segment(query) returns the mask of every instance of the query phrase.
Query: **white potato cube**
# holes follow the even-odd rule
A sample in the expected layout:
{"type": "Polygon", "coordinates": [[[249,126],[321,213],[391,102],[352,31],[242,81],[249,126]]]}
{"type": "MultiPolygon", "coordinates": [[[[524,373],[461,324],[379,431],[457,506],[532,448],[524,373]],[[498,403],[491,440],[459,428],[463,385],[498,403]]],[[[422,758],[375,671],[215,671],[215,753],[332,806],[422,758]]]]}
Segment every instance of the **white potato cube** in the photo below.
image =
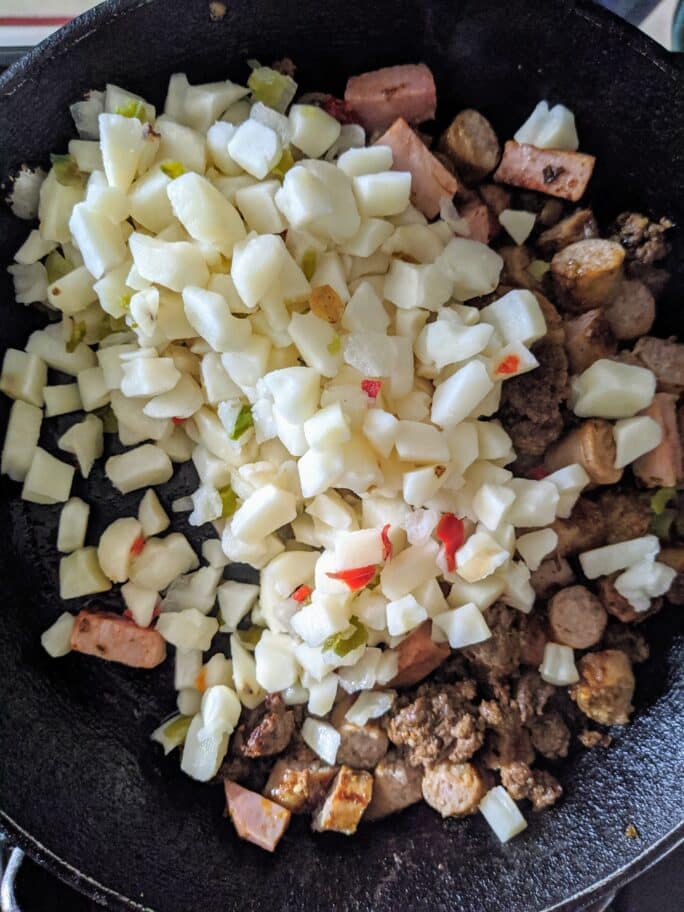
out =
{"type": "Polygon", "coordinates": [[[190,608],[177,612],[162,613],[157,622],[156,628],[168,643],[184,650],[199,649],[205,651],[210,648],[212,639],[218,631],[218,621],[214,618],[205,616],[195,608],[190,608]]]}
{"type": "Polygon", "coordinates": [[[464,544],[456,553],[456,566],[458,575],[467,582],[472,583],[485,579],[506,563],[510,557],[509,552],[501,546],[489,533],[482,531],[471,535],[464,544]]]}
{"type": "Polygon", "coordinates": [[[380,533],[375,529],[365,529],[357,531],[341,532],[335,539],[335,564],[338,571],[381,563],[383,559],[383,544],[380,533]]]}
{"type": "Polygon", "coordinates": [[[558,488],[546,479],[538,481],[519,478],[515,478],[510,481],[510,487],[516,495],[515,502],[508,512],[507,519],[514,526],[530,528],[549,525],[555,518],[559,497],[558,488]]]}
{"type": "Polygon", "coordinates": [[[166,241],[144,235],[135,231],[130,237],[128,243],[135,265],[141,276],[150,281],[164,286],[179,293],[188,285],[204,287],[207,283],[209,274],[204,258],[198,246],[185,241],[166,241]]]}
{"type": "Polygon", "coordinates": [[[411,187],[411,172],[386,171],[367,174],[352,177],[354,194],[360,211],[364,218],[390,216],[399,214],[405,210],[409,202],[411,187]]]}
{"type": "Polygon", "coordinates": [[[482,611],[494,603],[503,593],[505,583],[503,579],[497,575],[475,582],[469,583],[454,574],[452,587],[447,600],[452,607],[457,607],[472,602],[482,611]]]}
{"type": "Polygon", "coordinates": [[[75,471],[73,467],[57,459],[40,447],[35,447],[32,459],[25,478],[21,496],[23,500],[41,504],[54,504],[68,500],[75,471]]]}
{"type": "Polygon", "coordinates": [[[326,377],[336,377],[342,361],[342,355],[340,339],[332,325],[310,313],[306,314],[294,313],[289,324],[288,331],[293,342],[302,358],[307,365],[326,377]]]}
{"type": "Polygon", "coordinates": [[[26,348],[27,352],[35,354],[47,363],[48,367],[75,376],[83,369],[94,366],[97,362],[96,356],[85,343],[78,344],[73,352],[66,352],[66,342],[63,337],[61,324],[52,324],[44,330],[38,330],[30,335],[26,348]]]}
{"type": "Polygon", "coordinates": [[[356,257],[365,258],[372,256],[391,235],[395,230],[393,225],[388,221],[382,219],[372,218],[363,221],[355,235],[342,246],[343,251],[356,257]]]}
{"type": "Polygon", "coordinates": [[[198,241],[215,246],[226,256],[231,256],[235,242],[243,240],[246,235],[245,227],[239,214],[232,204],[205,178],[189,171],[170,182],[167,187],[167,193],[175,215],[189,234],[198,241]]]}
{"type": "Polygon", "coordinates": [[[236,131],[236,126],[224,121],[217,121],[210,126],[206,136],[208,153],[211,161],[223,174],[230,176],[236,176],[243,173],[243,169],[232,157],[228,151],[228,146],[236,131]]]}
{"type": "Polygon", "coordinates": [[[393,259],[384,284],[384,297],[393,303],[399,308],[408,309],[422,308],[431,311],[438,311],[451,297],[453,289],[453,280],[436,264],[413,264],[397,259],[393,259]]]}
{"type": "Polygon", "coordinates": [[[592,579],[605,575],[609,575],[617,571],[625,569],[647,558],[655,558],[661,548],[658,538],[652,534],[641,537],[616,543],[587,551],[579,555],[579,559],[582,570],[587,578],[592,579]]]}
{"type": "Polygon", "coordinates": [[[142,527],[143,535],[147,538],[158,534],[166,530],[170,524],[170,520],[161,504],[155,491],[151,487],[145,493],[139,504],[138,513],[138,518],[142,527]]]}
{"type": "Polygon", "coordinates": [[[502,843],[507,842],[527,827],[527,823],[517,806],[503,786],[499,785],[489,790],[479,804],[479,809],[491,828],[502,843]]]}
{"type": "Polygon", "coordinates": [[[83,202],[74,207],[69,220],[69,229],[73,238],[81,253],[85,267],[92,276],[98,279],[125,261],[127,257],[126,245],[121,227],[106,216],[90,207],[87,203],[83,202]]]}
{"type": "Polygon", "coordinates": [[[454,296],[463,302],[477,296],[488,294],[496,289],[503,264],[502,258],[485,244],[465,238],[454,238],[447,245],[437,262],[454,283],[454,296]]]}
{"type": "Polygon", "coordinates": [[[296,499],[293,494],[278,488],[272,484],[268,484],[253,493],[239,508],[233,516],[231,522],[232,535],[250,542],[258,542],[266,536],[295,519],[297,514],[296,505],[296,499]]]}
{"type": "Polygon", "coordinates": [[[506,344],[517,342],[529,345],[546,335],[546,323],[537,299],[533,293],[525,289],[514,289],[480,311],[480,319],[494,326],[506,344]]]}
{"type": "Polygon", "coordinates": [[[434,616],[434,624],[444,632],[452,649],[458,649],[484,641],[490,638],[492,634],[479,608],[474,603],[467,603],[459,607],[434,616]]]}
{"type": "Polygon", "coordinates": [[[431,417],[433,423],[446,428],[451,428],[463,421],[484,399],[494,386],[483,363],[474,360],[460,368],[446,380],[437,386],[433,399],[431,417]]]}
{"type": "Polygon", "coordinates": [[[275,202],[275,195],[280,187],[280,183],[275,180],[258,183],[238,190],[235,196],[235,202],[250,230],[255,231],[259,234],[278,234],[287,228],[287,224],[275,202]]]}
{"type": "Polygon", "coordinates": [[[302,737],[305,742],[322,760],[331,765],[335,764],[337,754],[341,741],[341,735],[331,724],[308,717],[302,727],[302,737]]]}
{"type": "Polygon", "coordinates": [[[239,582],[232,580],[227,580],[218,587],[217,594],[222,622],[221,632],[232,632],[236,630],[240,622],[253,608],[259,595],[259,586],[239,582]]]}
{"type": "Polygon", "coordinates": [[[285,420],[300,424],[313,415],[316,410],[320,394],[320,373],[308,367],[291,367],[269,372],[264,376],[264,382],[274,398],[275,407],[285,420]]]}
{"type": "Polygon", "coordinates": [[[383,567],[381,573],[380,586],[384,595],[389,599],[395,601],[407,594],[415,591],[418,587],[437,576],[439,572],[436,561],[440,546],[434,540],[429,540],[423,544],[410,546],[402,551],[383,567]]]}
{"type": "Polygon", "coordinates": [[[495,531],[503,520],[516,497],[515,492],[503,485],[485,483],[478,489],[473,498],[473,509],[478,520],[491,531],[495,531]]]}
{"type": "Polygon", "coordinates": [[[37,448],[42,420],[42,410],[21,400],[16,400],[11,407],[9,419],[2,452],[2,457],[0,470],[14,481],[24,481],[32,462],[37,448]]]}
{"type": "Polygon", "coordinates": [[[77,384],[64,384],[52,386],[44,386],[43,393],[45,404],[45,417],[53,417],[68,413],[82,409],[82,404],[77,384]]]}
{"type": "Polygon", "coordinates": [[[139,521],[133,517],[122,517],[115,520],[105,529],[100,538],[97,549],[98,562],[105,575],[114,582],[125,582],[129,575],[129,566],[133,557],[132,552],[142,536],[142,527],[139,521]]]}
{"type": "Polygon", "coordinates": [[[254,651],[257,682],[268,692],[276,692],[291,686],[298,680],[298,667],[294,652],[294,641],[287,635],[274,633],[269,630],[265,629],[254,651]]]}
{"type": "Polygon", "coordinates": [[[574,653],[571,647],[550,642],[546,642],[542,664],[538,669],[543,680],[555,686],[566,686],[579,681],[579,676],[574,659],[574,653]]]}
{"type": "Polygon", "coordinates": [[[75,619],[73,615],[65,611],[41,636],[41,644],[48,654],[53,658],[57,658],[62,657],[71,651],[71,637],[75,619]]]}
{"type": "MultiPolygon", "coordinates": [[[[181,374],[175,365],[173,359],[166,357],[162,358],[135,357],[122,363],[121,391],[125,397],[149,397],[156,396],[173,389],[181,378],[181,374]]],[[[85,390],[85,384],[78,384],[82,397],[85,390]]]]}
{"type": "Polygon", "coordinates": [[[13,399],[20,399],[35,406],[42,407],[44,399],[44,388],[47,382],[47,366],[43,360],[36,355],[10,348],[5,352],[0,379],[0,390],[13,399]]]}
{"type": "Polygon", "coordinates": [[[361,333],[351,333],[343,338],[343,357],[345,362],[354,368],[364,377],[391,377],[396,361],[396,354],[393,346],[388,343],[388,338],[385,334],[371,331],[361,333]]]}
{"type": "Polygon", "coordinates": [[[104,406],[110,402],[110,390],[105,381],[104,374],[100,366],[84,369],[77,374],[77,380],[79,395],[81,400],[82,406],[85,411],[93,411],[104,406]]]}
{"type": "Polygon", "coordinates": [[[417,463],[449,462],[450,457],[450,451],[444,434],[433,426],[422,422],[402,420],[397,423],[395,444],[398,456],[402,460],[417,463]]]}
{"type": "Polygon", "coordinates": [[[522,210],[504,209],[498,216],[500,223],[517,245],[521,245],[525,243],[533,228],[536,221],[536,214],[522,210]]]}
{"type": "Polygon", "coordinates": [[[669,589],[677,574],[676,570],[660,562],[656,562],[651,556],[634,564],[616,578],[614,585],[618,593],[638,612],[648,611],[652,604],[652,599],[664,595],[669,589]]]}
{"type": "Polygon", "coordinates": [[[553,529],[542,529],[528,533],[516,539],[516,548],[530,570],[534,571],[538,569],[544,558],[555,550],[558,542],[558,535],[553,529]]]}
{"type": "Polygon", "coordinates": [[[543,149],[563,149],[571,151],[575,151],[580,147],[573,114],[565,105],[558,104],[550,109],[546,101],[540,101],[530,116],[515,134],[515,140],[520,143],[527,143],[543,149]]]}
{"type": "Polygon", "coordinates": [[[412,594],[408,594],[396,600],[388,602],[386,607],[387,629],[391,636],[396,636],[408,633],[427,619],[427,612],[412,594]]]}
{"type": "Polygon", "coordinates": [[[123,494],[129,493],[140,488],[164,483],[170,480],[173,474],[173,467],[170,459],[166,453],[157,446],[150,444],[145,444],[122,454],[110,457],[105,464],[105,473],[113,485],[123,494]]]}
{"type": "Polygon", "coordinates": [[[313,497],[326,491],[330,487],[339,483],[345,468],[345,463],[342,455],[337,449],[321,449],[312,447],[303,454],[297,463],[302,494],[306,498],[313,497]]]}
{"type": "MultiPolygon", "coordinates": [[[[505,588],[501,598],[503,602],[527,614],[532,610],[536,596],[530,582],[530,570],[526,564],[521,561],[512,561],[504,571],[505,588]]],[[[512,549],[515,543],[510,543],[512,549]]]]}
{"type": "Polygon", "coordinates": [[[580,464],[575,463],[564,467],[547,476],[544,480],[553,483],[558,489],[560,497],[556,512],[557,517],[566,518],[570,516],[573,507],[581,492],[590,482],[589,476],[580,464]]]}
{"type": "Polygon", "coordinates": [[[197,334],[206,340],[215,352],[223,352],[242,349],[252,335],[251,323],[246,319],[233,316],[224,297],[217,293],[193,286],[187,286],[182,293],[185,314],[190,324],[197,334]]]}
{"type": "Polygon", "coordinates": [[[48,302],[52,307],[69,315],[78,313],[83,310],[91,303],[96,300],[97,296],[93,284],[93,277],[85,266],[78,266],[48,286],[47,292],[48,302]]]}
{"type": "Polygon", "coordinates": [[[96,547],[85,547],[77,550],[65,557],[61,558],[59,568],[60,598],[65,599],[77,598],[87,595],[100,593],[110,590],[112,586],[111,581],[102,573],[97,560],[96,547]]]}
{"type": "Polygon", "coordinates": [[[240,297],[248,308],[253,309],[261,299],[277,281],[287,258],[287,251],[281,237],[277,235],[260,235],[248,239],[235,245],[231,267],[231,278],[240,297]]]}
{"type": "Polygon", "coordinates": [[[309,447],[320,448],[330,448],[347,441],[352,437],[349,423],[338,401],[316,412],[304,422],[304,433],[309,447]]]}
{"type": "Polygon", "coordinates": [[[388,458],[395,444],[399,423],[391,413],[378,408],[368,409],[363,424],[363,433],[376,451],[384,458],[388,458]]]}
{"type": "Polygon", "coordinates": [[[417,357],[426,364],[433,363],[438,371],[448,365],[468,360],[481,352],[487,347],[494,329],[486,323],[470,326],[459,325],[454,322],[440,319],[425,326],[416,339],[415,348],[417,357]]]}
{"type": "Polygon", "coordinates": [[[65,504],[60,513],[57,540],[57,550],[63,553],[69,553],[83,547],[84,545],[89,515],[90,506],[78,497],[72,497],[65,504]]]}
{"type": "Polygon", "coordinates": [[[295,104],[290,108],[289,117],[292,143],[303,152],[308,158],[320,158],[339,137],[341,128],[340,123],[321,108],[313,105],[295,104]]]}
{"type": "Polygon", "coordinates": [[[113,113],[101,113],[98,118],[100,141],[104,170],[110,185],[127,192],[136,174],[145,143],[142,123],[136,118],[131,118],[113,113]]]}
{"type": "Polygon", "coordinates": [[[380,299],[368,281],[362,281],[349,300],[342,316],[341,326],[350,333],[363,333],[369,331],[384,333],[389,325],[390,321],[380,299]]]}
{"type": "Polygon", "coordinates": [[[282,147],[280,139],[274,130],[251,118],[238,126],[228,145],[228,152],[232,159],[246,171],[259,180],[263,180],[266,176],[278,163],[282,154],[282,147]]]}
{"type": "Polygon", "coordinates": [[[308,709],[309,714],[322,716],[326,715],[333,707],[338,687],[338,677],[334,674],[329,674],[319,682],[312,682],[309,688],[308,709]]]}
{"type": "Polygon", "coordinates": [[[170,199],[167,193],[167,188],[171,182],[171,178],[158,166],[147,172],[132,185],[129,196],[130,213],[134,220],[148,230],[157,233],[164,230],[173,222],[174,214],[170,199]]]}
{"type": "Polygon", "coordinates": [[[340,156],[336,165],[350,177],[357,177],[363,175],[380,173],[389,171],[392,167],[393,161],[393,155],[390,146],[374,145],[367,147],[349,149],[340,156]]]}
{"type": "Polygon", "coordinates": [[[84,421],[73,425],[58,439],[58,446],[66,452],[76,456],[82,476],[87,479],[95,462],[102,456],[104,447],[103,434],[103,424],[100,418],[94,415],[87,415],[84,421]]]}
{"type": "Polygon", "coordinates": [[[571,380],[571,404],[575,414],[582,417],[625,418],[631,417],[651,403],[656,389],[656,378],[652,371],[644,368],[622,363],[608,359],[599,359],[581,374],[571,380]]]}
{"type": "Polygon", "coordinates": [[[648,416],[621,419],[615,423],[613,431],[616,447],[615,468],[622,468],[659,445],[662,439],[662,428],[658,423],[648,416]]]}

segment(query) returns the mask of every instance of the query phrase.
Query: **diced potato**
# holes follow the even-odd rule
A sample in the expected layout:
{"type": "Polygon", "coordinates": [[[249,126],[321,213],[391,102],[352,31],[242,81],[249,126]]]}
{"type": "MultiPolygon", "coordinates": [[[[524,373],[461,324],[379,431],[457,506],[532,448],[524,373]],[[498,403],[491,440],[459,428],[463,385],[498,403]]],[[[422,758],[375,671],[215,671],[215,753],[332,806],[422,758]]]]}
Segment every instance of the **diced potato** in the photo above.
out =
{"type": "Polygon", "coordinates": [[[47,366],[43,360],[36,355],[8,347],[5,353],[0,378],[0,390],[13,399],[19,399],[35,406],[42,407],[44,399],[43,389],[47,381],[47,366]]]}
{"type": "Polygon", "coordinates": [[[116,489],[125,494],[142,487],[166,483],[173,476],[173,466],[167,454],[157,446],[150,444],[145,444],[120,455],[110,457],[105,464],[105,473],[116,489]]]}
{"type": "Polygon", "coordinates": [[[205,178],[190,171],[170,182],[167,187],[167,194],[172,206],[174,213],[188,233],[198,241],[215,246],[226,256],[231,256],[235,242],[243,240],[246,234],[245,228],[239,214],[232,204],[205,178]]]}
{"type": "Polygon", "coordinates": [[[113,586],[110,580],[103,574],[98,562],[96,547],[85,547],[77,550],[60,560],[59,572],[60,584],[60,598],[65,599],[75,598],[107,591],[113,586]]]}
{"type": "Polygon", "coordinates": [[[622,468],[658,446],[661,442],[663,435],[660,425],[648,416],[631,417],[616,422],[613,430],[616,446],[616,455],[615,464],[616,468],[622,468]]]}
{"type": "Polygon", "coordinates": [[[68,612],[64,612],[60,616],[41,636],[41,644],[48,654],[53,658],[58,658],[68,654],[71,650],[71,636],[74,625],[74,616],[68,612]]]}
{"type": "Polygon", "coordinates": [[[100,418],[94,415],[87,415],[84,421],[73,425],[58,439],[58,446],[66,452],[76,456],[82,476],[87,479],[96,460],[102,456],[104,443],[103,438],[103,424],[100,418]]]}
{"type": "Polygon", "coordinates": [[[40,447],[35,447],[32,460],[25,478],[22,493],[22,499],[39,504],[54,504],[68,500],[74,475],[74,468],[57,459],[40,447]]]}
{"type": "Polygon", "coordinates": [[[601,358],[572,380],[572,394],[571,399],[573,410],[580,417],[625,418],[631,417],[651,404],[656,388],[656,379],[654,374],[648,369],[601,358]]]}
{"type": "Polygon", "coordinates": [[[251,175],[262,181],[276,165],[282,156],[282,146],[279,138],[275,131],[251,118],[238,126],[228,145],[228,151],[233,160],[251,175]]]}
{"type": "Polygon", "coordinates": [[[60,513],[57,540],[57,550],[63,553],[68,553],[78,550],[84,546],[89,516],[89,505],[77,497],[72,497],[65,504],[60,513]]]}
{"type": "Polygon", "coordinates": [[[85,411],[93,411],[108,404],[110,400],[110,391],[105,381],[103,370],[99,365],[79,371],[77,375],[78,390],[82,405],[85,411]]]}
{"type": "Polygon", "coordinates": [[[170,520],[161,504],[157,495],[153,488],[149,488],[142,497],[138,510],[138,519],[141,523],[143,536],[147,538],[158,534],[166,530],[170,524],[170,520]]]}
{"type": "Polygon", "coordinates": [[[81,400],[77,383],[71,384],[64,384],[53,386],[45,386],[43,389],[43,394],[45,405],[45,417],[53,417],[72,412],[81,410],[83,406],[81,400]]]}
{"type": "Polygon", "coordinates": [[[31,465],[37,448],[42,420],[42,410],[21,400],[16,400],[11,408],[2,454],[0,470],[14,481],[24,481],[31,465]]]}

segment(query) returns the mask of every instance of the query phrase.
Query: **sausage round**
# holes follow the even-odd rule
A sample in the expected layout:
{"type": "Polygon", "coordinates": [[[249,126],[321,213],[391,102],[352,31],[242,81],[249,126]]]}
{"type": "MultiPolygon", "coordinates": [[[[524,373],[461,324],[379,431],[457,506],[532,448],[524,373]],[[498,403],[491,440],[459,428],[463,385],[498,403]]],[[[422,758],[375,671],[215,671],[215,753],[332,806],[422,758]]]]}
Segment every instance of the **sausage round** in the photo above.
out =
{"type": "Polygon", "coordinates": [[[422,784],[423,799],[444,817],[453,816],[464,816],[475,812],[487,789],[483,777],[476,767],[470,763],[453,764],[447,762],[436,765],[425,772],[422,784]]]}
{"type": "Polygon", "coordinates": [[[609,307],[604,310],[605,316],[616,339],[623,341],[637,338],[648,333],[655,319],[656,310],[654,296],[644,282],[637,280],[625,280],[620,287],[617,296],[609,307]]]}
{"type": "Polygon", "coordinates": [[[569,312],[580,313],[593,308],[607,306],[615,299],[622,283],[625,252],[621,245],[612,241],[600,239],[589,239],[573,243],[554,255],[551,264],[551,272],[560,302],[569,312]]]}
{"type": "Polygon", "coordinates": [[[586,649],[598,643],[602,636],[607,622],[607,613],[600,601],[585,587],[578,585],[563,589],[554,595],[550,602],[548,611],[549,623],[554,641],[578,649],[586,649]]]}
{"type": "Polygon", "coordinates": [[[440,140],[440,149],[453,160],[460,175],[467,183],[475,183],[482,180],[496,168],[501,154],[501,148],[495,132],[488,120],[476,110],[467,109],[460,112],[454,119],[440,140]]]}

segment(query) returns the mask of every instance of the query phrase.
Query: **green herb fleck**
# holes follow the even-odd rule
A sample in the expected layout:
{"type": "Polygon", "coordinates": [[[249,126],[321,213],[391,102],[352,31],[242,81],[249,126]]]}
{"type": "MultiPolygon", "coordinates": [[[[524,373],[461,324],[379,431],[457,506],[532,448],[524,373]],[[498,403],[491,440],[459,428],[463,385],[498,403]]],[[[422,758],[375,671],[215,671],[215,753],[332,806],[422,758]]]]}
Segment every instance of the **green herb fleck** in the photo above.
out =
{"type": "Polygon", "coordinates": [[[664,509],[661,513],[654,515],[651,522],[650,531],[660,539],[668,539],[671,534],[672,525],[677,517],[677,512],[673,509],[664,509]]]}
{"type": "Polygon", "coordinates": [[[124,104],[116,106],[115,111],[116,114],[129,118],[136,118],[143,123],[147,123],[147,116],[144,104],[138,100],[132,99],[124,104]]]}
{"type": "Polygon", "coordinates": [[[237,508],[237,497],[230,484],[218,490],[222,503],[222,507],[221,518],[227,518],[233,515],[237,508]]]}
{"type": "Polygon", "coordinates": [[[57,181],[63,186],[82,187],[84,183],[84,176],[79,170],[73,157],[68,154],[51,154],[50,158],[57,181]]]}
{"type": "Polygon", "coordinates": [[[347,655],[355,649],[363,645],[367,642],[368,635],[366,627],[363,624],[355,615],[350,618],[350,627],[343,631],[330,636],[323,642],[323,651],[333,651],[338,657],[343,657],[347,655]]]}
{"type": "Polygon", "coordinates": [[[664,487],[661,488],[653,494],[650,500],[650,509],[656,516],[660,515],[664,511],[668,504],[676,495],[676,489],[673,487],[664,487]]]}
{"type": "Polygon", "coordinates": [[[332,355],[338,354],[341,350],[341,340],[339,335],[335,334],[333,339],[327,346],[327,351],[332,355]]]}
{"type": "Polygon", "coordinates": [[[240,410],[236,419],[230,438],[232,440],[238,440],[249,428],[253,427],[254,422],[250,405],[243,405],[240,410]]]}
{"type": "Polygon", "coordinates": [[[250,647],[256,647],[260,640],[264,632],[264,628],[253,625],[246,629],[238,629],[237,633],[243,645],[250,647]]]}
{"type": "Polygon", "coordinates": [[[260,101],[265,105],[279,111],[284,111],[296,92],[297,86],[293,79],[268,67],[257,65],[253,70],[247,82],[249,88],[255,101],[260,101]]]}
{"type": "Polygon", "coordinates": [[[315,250],[309,249],[302,256],[301,268],[307,280],[310,281],[315,271],[317,263],[317,254],[315,250]]]}
{"type": "Polygon", "coordinates": [[[47,273],[48,284],[51,284],[73,271],[74,265],[71,261],[54,249],[47,257],[45,261],[45,266],[47,273]]]}
{"type": "Polygon", "coordinates": [[[273,175],[282,180],[287,172],[294,166],[294,158],[291,151],[291,149],[288,145],[284,150],[279,161],[272,170],[273,175]]]}
{"type": "Polygon", "coordinates": [[[66,351],[70,353],[74,352],[78,346],[84,339],[86,335],[86,326],[85,322],[80,321],[78,322],[72,322],[72,328],[70,337],[66,344],[66,351]]]}
{"type": "Polygon", "coordinates": [[[181,161],[166,161],[161,163],[160,167],[163,173],[171,179],[175,179],[186,173],[186,170],[181,161]]]}
{"type": "Polygon", "coordinates": [[[164,728],[164,735],[168,738],[179,743],[184,742],[192,719],[190,716],[179,715],[170,721],[164,728]]]}

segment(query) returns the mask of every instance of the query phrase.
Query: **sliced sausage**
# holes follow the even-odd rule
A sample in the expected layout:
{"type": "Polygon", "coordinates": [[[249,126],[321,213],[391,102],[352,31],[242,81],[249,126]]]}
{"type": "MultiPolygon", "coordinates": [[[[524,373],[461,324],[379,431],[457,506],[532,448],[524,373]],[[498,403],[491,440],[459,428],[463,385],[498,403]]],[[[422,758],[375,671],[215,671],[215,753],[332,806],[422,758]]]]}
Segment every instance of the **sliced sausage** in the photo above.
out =
{"type": "Polygon", "coordinates": [[[71,637],[71,647],[74,651],[127,665],[131,667],[149,669],[160,665],[166,657],[166,644],[162,636],[156,629],[139,627],[132,621],[113,613],[82,610],[76,617],[71,637]]]}
{"type": "Polygon", "coordinates": [[[334,708],[330,719],[331,723],[337,730],[341,737],[341,741],[337,753],[337,762],[356,769],[374,769],[387,752],[389,744],[388,738],[385,732],[377,722],[368,722],[362,726],[357,725],[344,718],[346,713],[352,704],[354,699],[350,698],[341,700],[334,708]]]}
{"type": "Polygon", "coordinates": [[[428,67],[423,63],[399,65],[380,69],[349,78],[345,91],[344,100],[355,113],[367,131],[384,130],[398,118],[416,124],[434,118],[436,109],[436,88],[433,75],[428,67]]]}
{"type": "Polygon", "coordinates": [[[580,374],[597,360],[611,356],[617,351],[617,342],[611,331],[610,325],[603,311],[599,308],[587,311],[565,322],[565,345],[572,374],[580,374]]]}
{"type": "Polygon", "coordinates": [[[450,654],[450,649],[447,643],[435,643],[431,638],[432,622],[427,620],[409,634],[397,647],[398,657],[398,672],[390,683],[390,687],[407,687],[416,684],[437,668],[450,654]]]}
{"type": "Polygon", "coordinates": [[[310,812],[322,802],[337,771],[337,767],[328,766],[307,748],[302,745],[297,749],[278,759],[273,766],[264,789],[264,795],[295,813],[310,812]]]}
{"type": "Polygon", "coordinates": [[[662,606],[662,598],[652,599],[650,608],[643,612],[637,612],[633,607],[615,588],[614,582],[619,574],[613,574],[606,577],[602,577],[597,580],[597,590],[599,598],[606,612],[625,624],[640,623],[660,610],[662,606]]]}
{"type": "Polygon", "coordinates": [[[316,831],[332,831],[352,835],[356,830],[363,814],[371,800],[373,788],[373,774],[363,770],[354,770],[347,766],[342,766],[339,771],[323,804],[312,820],[312,828],[316,831]]]}
{"type": "Polygon", "coordinates": [[[605,544],[606,528],[602,512],[595,503],[585,498],[580,497],[575,505],[569,518],[556,518],[550,527],[558,536],[556,552],[559,557],[565,557],[598,547],[605,544]]]}
{"type": "Polygon", "coordinates": [[[374,781],[372,799],[365,816],[370,820],[384,818],[422,800],[422,771],[406,762],[394,749],[380,761],[374,771],[374,781]]]}
{"type": "Polygon", "coordinates": [[[543,599],[549,598],[557,589],[570,585],[575,581],[575,576],[571,566],[565,558],[554,556],[543,561],[537,570],[532,572],[530,582],[537,596],[543,599]]]}
{"type": "Polygon", "coordinates": [[[577,585],[562,589],[551,598],[548,608],[548,617],[552,638],[556,642],[578,649],[587,649],[600,641],[607,623],[607,613],[600,601],[586,587],[577,585]]]}
{"type": "Polygon", "coordinates": [[[537,246],[543,257],[551,256],[573,243],[579,241],[598,237],[598,227],[592,209],[579,209],[539,235],[537,241],[537,246]]]}
{"type": "Polygon", "coordinates": [[[392,125],[376,142],[376,144],[389,146],[393,153],[393,166],[395,170],[410,172],[412,176],[411,187],[411,202],[428,218],[433,218],[440,212],[440,202],[443,197],[451,198],[460,190],[461,184],[457,177],[449,172],[444,166],[429,150],[404,119],[400,117],[392,125]]]}
{"type": "Polygon", "coordinates": [[[500,213],[511,206],[511,194],[504,188],[496,184],[491,183],[482,185],[478,188],[480,194],[497,219],[500,213]]]}
{"type": "Polygon", "coordinates": [[[642,363],[656,375],[659,391],[677,394],[684,392],[684,344],[677,343],[674,339],[668,340],[646,336],[637,342],[633,351],[642,363]]]}
{"type": "Polygon", "coordinates": [[[623,470],[615,468],[616,449],[612,424],[603,419],[589,418],[548,449],[544,458],[544,465],[550,472],[575,463],[581,464],[593,483],[601,485],[613,484],[620,480],[623,470]]]}
{"type": "Polygon", "coordinates": [[[444,762],[436,765],[426,771],[423,777],[422,792],[424,800],[444,817],[469,815],[475,813],[487,789],[483,775],[472,763],[452,763],[444,762]]]}
{"type": "Polygon", "coordinates": [[[224,780],[228,812],[238,835],[242,838],[268,851],[273,852],[290,823],[291,815],[289,810],[255,792],[249,791],[238,784],[229,780],[224,780]]]}
{"type": "Polygon", "coordinates": [[[637,338],[649,332],[655,319],[656,310],[654,297],[647,285],[643,282],[636,279],[625,279],[621,285],[616,298],[604,311],[607,320],[616,339],[623,341],[637,338]]]}
{"type": "Polygon", "coordinates": [[[674,487],[684,474],[681,438],[679,432],[676,409],[677,397],[669,393],[656,393],[650,405],[640,413],[654,419],[661,427],[663,436],[660,445],[640,457],[632,463],[632,469],[636,477],[648,487],[674,487]]]}
{"type": "Polygon", "coordinates": [[[465,109],[456,116],[442,136],[439,144],[440,150],[446,154],[454,161],[458,173],[466,183],[472,184],[481,181],[496,168],[502,153],[496,133],[487,119],[477,111],[472,109],[465,109]]]}
{"type": "Polygon", "coordinates": [[[582,153],[551,149],[540,149],[528,144],[520,144],[511,140],[505,143],[503,156],[494,177],[496,181],[566,199],[576,201],[581,198],[592,175],[596,157],[582,153]]]}
{"type": "Polygon", "coordinates": [[[560,304],[569,312],[579,313],[598,307],[604,307],[610,305],[619,292],[623,278],[624,249],[616,242],[600,239],[577,241],[555,254],[551,262],[551,273],[560,304]]]}
{"type": "Polygon", "coordinates": [[[608,725],[618,724],[623,725],[628,723],[633,707],[631,703],[635,686],[635,681],[631,664],[623,651],[609,649],[584,655],[578,662],[579,682],[571,687],[570,694],[582,712],[598,723],[608,725]]]}

